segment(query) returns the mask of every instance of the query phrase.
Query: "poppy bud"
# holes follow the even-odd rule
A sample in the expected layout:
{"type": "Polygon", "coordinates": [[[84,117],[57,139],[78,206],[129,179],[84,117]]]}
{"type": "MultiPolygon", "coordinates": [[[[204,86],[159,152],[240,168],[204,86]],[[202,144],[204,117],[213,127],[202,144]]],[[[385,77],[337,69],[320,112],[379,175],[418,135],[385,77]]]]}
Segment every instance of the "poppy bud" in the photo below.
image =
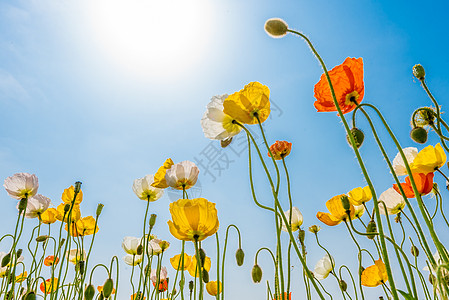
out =
{"type": "Polygon", "coordinates": [[[11,257],[10,253],[6,254],[3,258],[1,262],[1,266],[2,268],[7,266],[9,264],[11,257]]]}
{"type": "Polygon", "coordinates": [[[34,291],[31,291],[27,293],[22,299],[27,300],[36,300],[36,295],[34,291]]]}
{"type": "Polygon", "coordinates": [[[244,255],[245,255],[243,250],[240,248],[236,251],[235,258],[236,256],[236,261],[238,266],[242,266],[244,262],[244,255]]]}
{"type": "Polygon", "coordinates": [[[424,79],[425,75],[425,71],[422,65],[418,64],[416,64],[413,68],[412,70],[413,74],[417,79],[422,80],[424,79]]]}
{"type": "Polygon", "coordinates": [[[427,139],[427,132],[424,128],[420,127],[416,127],[411,130],[410,135],[411,139],[416,142],[422,144],[426,143],[427,139]]]}
{"type": "Polygon", "coordinates": [[[301,229],[299,229],[298,234],[298,238],[301,244],[305,243],[304,242],[305,236],[305,231],[301,229]]]}
{"type": "Polygon", "coordinates": [[[259,283],[261,281],[262,277],[262,270],[259,265],[255,264],[252,269],[252,278],[254,283],[259,283]]]}
{"type": "Polygon", "coordinates": [[[11,290],[7,292],[6,295],[5,299],[8,300],[12,300],[14,297],[14,290],[11,290]]]}
{"type": "MultiPolygon", "coordinates": [[[[103,292],[101,292],[98,298],[98,300],[104,300],[104,296],[103,292]]],[[[139,296],[137,299],[141,300],[141,299],[139,296]]]]}
{"type": "Polygon", "coordinates": [[[93,285],[91,284],[87,286],[84,292],[84,294],[85,300],[92,300],[94,296],[95,292],[95,289],[93,285]]]}
{"type": "MultiPolygon", "coordinates": [[[[357,148],[360,148],[363,143],[364,139],[364,135],[363,131],[355,127],[351,129],[350,132],[353,137],[355,144],[357,148]]],[[[351,141],[348,134],[346,137],[346,138],[349,145],[352,146],[351,143],[351,141]]]]}
{"type": "Polygon", "coordinates": [[[137,251],[137,255],[141,255],[143,252],[143,246],[140,244],[137,248],[136,253],[137,251]]]}
{"type": "Polygon", "coordinates": [[[347,283],[343,280],[339,280],[339,285],[341,290],[344,292],[347,290],[347,283]]]}
{"type": "Polygon", "coordinates": [[[193,281],[189,281],[189,290],[192,292],[194,288],[194,282],[193,281]]]}
{"type": "Polygon", "coordinates": [[[208,283],[209,281],[209,275],[207,270],[205,269],[203,269],[202,272],[202,279],[204,283],[208,283]]]}
{"type": "Polygon", "coordinates": [[[81,186],[82,182],[78,181],[76,183],[75,181],[74,193],[77,194],[80,192],[81,188],[81,186]]]}
{"type": "Polygon", "coordinates": [[[65,241],[64,237],[60,242],[59,247],[60,249],[62,247],[65,242],[65,241]]]}
{"type": "Polygon", "coordinates": [[[350,213],[351,205],[349,201],[349,199],[346,195],[342,195],[344,196],[341,196],[341,202],[344,209],[347,214],[349,214],[350,213]]]}
{"type": "Polygon", "coordinates": [[[153,227],[155,224],[157,215],[155,214],[151,214],[149,222],[150,228],[154,228],[153,227]]]}
{"type": "Polygon", "coordinates": [[[21,255],[23,251],[23,249],[18,249],[16,253],[16,257],[19,258],[21,255]]]}
{"type": "Polygon", "coordinates": [[[42,235],[40,236],[39,236],[35,239],[37,243],[38,242],[45,242],[48,238],[50,236],[46,235],[42,235]]]}
{"type": "Polygon", "coordinates": [[[270,36],[274,38],[279,38],[285,36],[287,33],[288,27],[287,23],[283,20],[279,18],[272,18],[268,20],[267,20],[264,26],[266,33],[270,36]]]}
{"type": "Polygon", "coordinates": [[[103,286],[103,293],[105,297],[106,298],[107,298],[112,294],[113,288],[113,280],[110,278],[108,278],[105,282],[103,286]]]}
{"type": "Polygon", "coordinates": [[[411,248],[411,252],[414,257],[418,257],[419,255],[419,249],[415,246],[413,245],[411,248]]]}
{"type": "Polygon", "coordinates": [[[183,277],[179,282],[180,289],[183,290],[185,282],[185,280],[183,277]]]}
{"type": "Polygon", "coordinates": [[[361,277],[361,275],[365,269],[363,266],[360,266],[359,270],[359,274],[361,277]]]}
{"type": "Polygon", "coordinates": [[[65,204],[64,207],[64,214],[68,212],[70,210],[70,206],[72,205],[68,204],[65,204]]]}
{"type": "Polygon", "coordinates": [[[200,258],[201,266],[204,266],[205,261],[206,257],[206,255],[205,251],[201,248],[199,250],[199,254],[200,258]]]}
{"type": "Polygon", "coordinates": [[[103,204],[99,203],[97,206],[96,213],[97,218],[101,213],[104,206],[103,204]]]}
{"type": "Polygon", "coordinates": [[[82,275],[84,274],[84,270],[85,262],[83,261],[78,261],[76,267],[76,268],[80,273],[82,275]]]}
{"type": "Polygon", "coordinates": [[[376,235],[375,233],[377,233],[377,228],[376,224],[374,220],[370,220],[370,221],[367,226],[366,231],[367,234],[368,239],[373,240],[376,235]]]}
{"type": "Polygon", "coordinates": [[[19,214],[24,210],[26,209],[27,205],[27,198],[22,198],[20,201],[18,206],[19,214]]]}

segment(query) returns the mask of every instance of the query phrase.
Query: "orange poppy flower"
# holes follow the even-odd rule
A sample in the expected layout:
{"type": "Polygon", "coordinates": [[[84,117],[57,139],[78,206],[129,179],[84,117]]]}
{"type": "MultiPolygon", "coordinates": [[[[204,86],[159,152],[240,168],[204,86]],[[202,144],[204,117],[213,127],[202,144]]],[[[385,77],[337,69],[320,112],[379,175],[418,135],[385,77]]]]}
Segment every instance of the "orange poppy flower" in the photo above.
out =
{"type": "MultiPolygon", "coordinates": [[[[339,195],[335,196],[326,202],[326,206],[330,212],[328,213],[318,212],[316,216],[322,222],[329,226],[334,226],[339,224],[348,217],[341,201],[341,197],[346,195],[339,195]]],[[[355,213],[354,206],[350,203],[350,215],[352,219],[355,213]]]]}
{"type": "MultiPolygon", "coordinates": [[[[158,287],[159,292],[163,292],[167,290],[168,288],[168,279],[164,280],[161,280],[158,287]]],[[[153,286],[156,287],[156,282],[153,282],[153,286]]]]}
{"type": "MultiPolygon", "coordinates": [[[[100,294],[103,290],[103,286],[97,286],[97,289],[100,294]]],[[[111,294],[115,294],[116,293],[116,289],[114,287],[111,294]]]]}
{"type": "Polygon", "coordinates": [[[288,295],[288,299],[287,298],[287,292],[284,292],[283,296],[281,295],[274,296],[276,297],[272,299],[274,300],[292,300],[291,299],[291,291],[288,295]]]}
{"type": "Polygon", "coordinates": [[[52,278],[48,279],[44,282],[41,283],[40,288],[41,291],[46,294],[49,294],[55,291],[56,291],[58,283],[58,279],[56,278],[53,279],[53,282],[51,282],[52,280],[50,279],[52,278]]]}
{"type": "MultiPolygon", "coordinates": [[[[288,156],[291,151],[292,143],[290,143],[286,141],[277,141],[272,145],[270,146],[270,150],[275,160],[280,160],[287,156],[288,156]]],[[[268,156],[271,157],[270,153],[268,151],[268,156]]]]}
{"type": "Polygon", "coordinates": [[[56,257],[56,258],[52,255],[48,256],[44,259],[44,265],[46,266],[50,266],[58,264],[59,260],[60,259],[56,257]]]}
{"type": "MultiPolygon", "coordinates": [[[[355,102],[359,103],[362,101],[364,94],[363,69],[363,62],[362,58],[349,58],[348,56],[342,64],[335,67],[331,70],[328,73],[334,89],[336,98],[343,114],[350,112],[356,107],[355,102]]],[[[314,105],[318,112],[327,112],[338,111],[334,103],[329,85],[325,74],[322,74],[321,78],[314,88],[314,96],[316,99],[314,105]]]]}
{"type": "Polygon", "coordinates": [[[146,299],[141,292],[138,292],[132,295],[131,296],[131,300],[144,300],[146,299]]]}
{"type": "Polygon", "coordinates": [[[375,287],[380,285],[384,283],[388,280],[388,277],[385,265],[382,261],[381,259],[375,261],[375,265],[370,266],[363,271],[361,275],[361,284],[364,286],[371,287],[375,287]]]}
{"type": "MultiPolygon", "coordinates": [[[[423,173],[414,173],[413,176],[414,182],[415,180],[416,187],[418,191],[421,195],[425,195],[431,192],[433,187],[433,180],[434,174],[433,172],[425,174],[423,173]]],[[[411,179],[407,176],[405,180],[406,181],[405,183],[401,183],[401,185],[407,198],[415,198],[415,196],[410,180],[411,179]]],[[[399,188],[397,184],[394,184],[393,187],[398,193],[400,193],[399,188]]]]}

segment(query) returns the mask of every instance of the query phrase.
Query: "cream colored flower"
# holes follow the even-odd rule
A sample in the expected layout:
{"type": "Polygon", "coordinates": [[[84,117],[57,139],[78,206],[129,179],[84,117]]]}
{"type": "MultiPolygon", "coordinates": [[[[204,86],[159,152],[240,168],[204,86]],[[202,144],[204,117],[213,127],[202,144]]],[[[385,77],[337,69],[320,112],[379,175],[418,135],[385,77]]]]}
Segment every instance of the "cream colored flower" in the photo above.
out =
{"type": "MultiPolygon", "coordinates": [[[[168,275],[166,267],[161,267],[159,280],[160,282],[166,280],[168,275]]],[[[152,269],[151,271],[150,278],[151,281],[156,284],[157,282],[157,271],[156,269],[152,269]]]]}
{"type": "Polygon", "coordinates": [[[124,256],[123,259],[125,263],[131,266],[135,266],[141,263],[143,259],[143,255],[134,255],[128,254],[124,256]]]}
{"type": "Polygon", "coordinates": [[[229,96],[226,94],[222,94],[224,95],[213,96],[210,102],[207,106],[207,109],[203,116],[201,120],[201,124],[205,137],[210,139],[217,140],[224,140],[232,137],[238,134],[242,129],[241,127],[233,123],[234,119],[228,115],[223,112],[223,102],[229,96]]]}
{"type": "MultiPolygon", "coordinates": [[[[303,216],[302,214],[297,207],[292,207],[291,214],[291,220],[290,225],[291,229],[293,232],[299,230],[300,227],[303,223],[303,216]]],[[[290,210],[288,210],[284,212],[284,214],[288,222],[290,219],[290,210]]],[[[286,224],[282,221],[282,230],[286,232],[288,232],[286,224]]]]}
{"type": "Polygon", "coordinates": [[[46,211],[51,203],[50,199],[40,194],[37,194],[31,198],[28,199],[27,204],[26,210],[25,217],[30,218],[35,218],[42,214],[45,210],[46,211]]]}
{"type": "Polygon", "coordinates": [[[393,187],[391,187],[381,194],[379,198],[379,207],[380,213],[386,215],[383,203],[385,203],[385,205],[387,209],[388,215],[398,214],[402,211],[406,204],[402,195],[397,192],[393,187]]]}
{"type": "Polygon", "coordinates": [[[354,218],[359,218],[364,214],[365,210],[365,206],[363,205],[357,205],[359,206],[354,206],[354,218]]]}
{"type": "Polygon", "coordinates": [[[137,249],[138,247],[141,243],[141,239],[136,237],[129,236],[125,236],[122,242],[122,247],[127,254],[133,255],[137,254],[137,249]]]}
{"type": "Polygon", "coordinates": [[[153,202],[159,199],[163,194],[163,190],[152,186],[151,185],[154,181],[154,176],[152,175],[146,175],[145,177],[134,180],[133,186],[133,190],[137,197],[142,200],[146,200],[150,202],[153,202]]]}
{"type": "Polygon", "coordinates": [[[148,254],[153,255],[159,255],[161,252],[162,254],[162,249],[160,245],[160,243],[163,241],[159,239],[154,238],[156,239],[151,239],[148,244],[148,254]]]}
{"type": "Polygon", "coordinates": [[[23,173],[17,173],[12,176],[7,178],[6,178],[3,185],[10,196],[15,199],[19,200],[23,198],[29,198],[35,196],[37,193],[39,185],[37,176],[33,174],[23,173]]]}
{"type": "Polygon", "coordinates": [[[195,185],[198,178],[199,170],[197,166],[193,162],[189,161],[185,161],[175,164],[169,169],[166,172],[165,178],[168,185],[174,189],[183,190],[183,188],[188,189],[195,185]]]}
{"type": "Polygon", "coordinates": [[[87,257],[86,252],[83,248],[83,250],[79,249],[72,249],[68,251],[67,250],[66,255],[69,261],[70,262],[75,265],[80,261],[84,261],[87,257]]]}
{"type": "Polygon", "coordinates": [[[321,280],[327,278],[330,272],[332,271],[333,267],[333,259],[330,258],[328,254],[326,254],[323,258],[319,260],[315,266],[314,271],[313,273],[316,279],[321,280]]]}
{"type": "MultiPolygon", "coordinates": [[[[400,153],[398,153],[394,159],[393,162],[393,168],[396,174],[396,175],[400,176],[407,175],[407,172],[404,161],[400,153]]],[[[409,165],[411,165],[418,153],[418,149],[414,147],[408,147],[403,149],[402,149],[409,165]]]]}

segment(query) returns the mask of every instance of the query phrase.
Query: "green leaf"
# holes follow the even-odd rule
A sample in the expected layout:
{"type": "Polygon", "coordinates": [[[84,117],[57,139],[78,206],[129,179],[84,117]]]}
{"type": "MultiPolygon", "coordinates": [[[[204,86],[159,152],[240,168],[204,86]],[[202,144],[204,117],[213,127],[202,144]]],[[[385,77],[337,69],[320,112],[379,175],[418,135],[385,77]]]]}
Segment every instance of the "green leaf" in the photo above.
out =
{"type": "Polygon", "coordinates": [[[404,297],[405,300],[418,300],[415,298],[411,295],[403,291],[399,290],[398,290],[400,294],[404,297]]]}

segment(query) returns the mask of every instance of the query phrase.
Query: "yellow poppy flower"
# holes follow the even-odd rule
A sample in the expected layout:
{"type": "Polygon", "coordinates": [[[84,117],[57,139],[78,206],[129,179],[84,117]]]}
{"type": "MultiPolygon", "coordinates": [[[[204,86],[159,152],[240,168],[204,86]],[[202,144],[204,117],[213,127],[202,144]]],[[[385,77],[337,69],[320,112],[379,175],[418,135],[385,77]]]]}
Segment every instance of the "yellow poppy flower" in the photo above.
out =
{"type": "MultiPolygon", "coordinates": [[[[74,187],[75,186],[70,186],[69,188],[65,189],[63,193],[61,198],[64,203],[71,204],[74,199],[75,194],[74,187]]],[[[82,202],[83,198],[83,194],[81,190],[80,190],[76,197],[75,201],[75,205],[79,205],[82,202]]]]}
{"type": "Polygon", "coordinates": [[[206,285],[206,289],[208,293],[212,296],[216,296],[218,294],[222,292],[222,283],[218,281],[209,281],[206,285]]]}
{"type": "MultiPolygon", "coordinates": [[[[42,222],[45,224],[51,224],[55,222],[56,222],[59,212],[54,208],[48,208],[47,210],[42,213],[40,217],[42,222]]],[[[62,216],[59,218],[62,219],[62,216]]]]}
{"type": "Polygon", "coordinates": [[[174,164],[171,158],[168,158],[164,163],[158,170],[154,176],[154,182],[150,185],[157,188],[166,188],[169,186],[168,185],[165,179],[165,175],[168,169],[170,169],[174,164]]]}
{"type": "Polygon", "coordinates": [[[388,277],[385,265],[382,261],[381,259],[375,261],[375,265],[370,266],[363,271],[361,275],[361,284],[364,286],[371,287],[375,287],[384,283],[388,280],[388,277]]]}
{"type": "MultiPolygon", "coordinates": [[[[326,206],[330,212],[328,213],[318,212],[316,216],[321,221],[327,225],[332,226],[337,225],[347,218],[346,210],[344,209],[341,201],[341,197],[346,195],[339,195],[335,196],[326,202],[326,206]]],[[[352,204],[350,204],[350,215],[352,219],[354,216],[354,208],[352,204]]]]}
{"type": "MultiPolygon", "coordinates": [[[[65,217],[64,219],[64,208],[66,204],[67,203],[63,203],[57,206],[57,208],[58,213],[55,217],[58,219],[56,220],[67,222],[68,217],[67,216],[70,210],[66,213],[65,217]]],[[[74,205],[72,209],[71,216],[71,221],[74,222],[78,221],[81,217],[80,206],[78,205],[74,205]]]]}
{"type": "Polygon", "coordinates": [[[365,186],[364,188],[359,187],[355,188],[348,193],[348,197],[351,204],[355,206],[357,206],[362,205],[362,204],[367,202],[372,199],[372,195],[369,186],[365,186]]]}
{"type": "Polygon", "coordinates": [[[175,270],[178,270],[178,266],[179,266],[179,270],[187,270],[191,262],[191,256],[190,256],[185,253],[184,254],[184,268],[181,267],[181,254],[175,255],[174,257],[170,258],[170,262],[172,266],[175,270]]]}
{"type": "Polygon", "coordinates": [[[422,173],[426,174],[432,172],[441,167],[445,164],[446,160],[446,154],[439,142],[434,148],[431,144],[420,151],[419,151],[413,162],[410,166],[412,173],[422,173]]]}
{"type": "Polygon", "coordinates": [[[191,200],[187,199],[179,199],[178,201],[171,203],[169,209],[172,216],[172,220],[168,221],[169,229],[172,235],[179,240],[190,241],[202,241],[207,237],[216,233],[218,229],[219,225],[215,204],[203,198],[196,198],[191,200]]]}
{"type": "Polygon", "coordinates": [[[223,112],[243,124],[257,124],[258,122],[256,116],[257,115],[261,123],[267,119],[270,113],[270,104],[269,99],[270,91],[268,87],[258,82],[251,82],[241,90],[229,96],[225,100],[223,104],[224,108],[223,112]]]}
{"type": "MultiPolygon", "coordinates": [[[[191,258],[191,261],[187,269],[189,273],[192,277],[199,277],[199,273],[197,271],[196,273],[197,266],[197,262],[196,257],[194,254],[191,258]]],[[[204,263],[203,268],[204,269],[209,272],[209,271],[211,267],[211,258],[206,256],[204,263]]]]}
{"type": "MultiPolygon", "coordinates": [[[[97,232],[98,232],[99,228],[95,224],[95,219],[91,216],[89,216],[84,218],[80,219],[74,223],[72,223],[70,234],[75,237],[80,236],[92,235],[93,234],[97,232]]],[[[65,229],[67,230],[67,225],[66,223],[65,229]]]]}
{"type": "Polygon", "coordinates": [[[24,272],[20,274],[17,277],[16,275],[16,279],[15,279],[17,283],[23,282],[27,277],[27,273],[25,270],[24,272]]]}

